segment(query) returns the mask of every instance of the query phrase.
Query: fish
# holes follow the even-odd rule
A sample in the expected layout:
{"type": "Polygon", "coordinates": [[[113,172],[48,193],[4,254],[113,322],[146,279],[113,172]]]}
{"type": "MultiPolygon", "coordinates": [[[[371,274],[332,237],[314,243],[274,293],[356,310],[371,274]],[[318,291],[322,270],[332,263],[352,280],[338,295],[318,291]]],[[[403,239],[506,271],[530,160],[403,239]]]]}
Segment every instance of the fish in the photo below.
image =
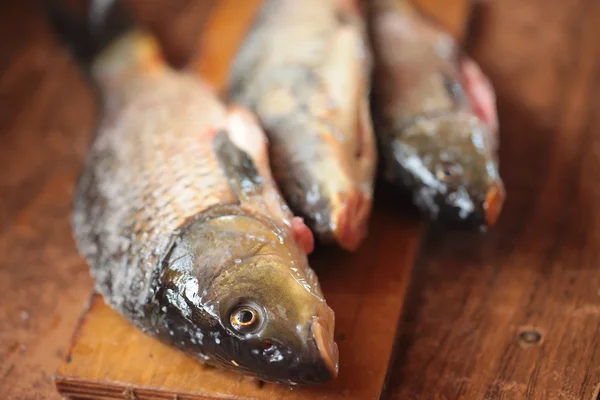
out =
{"type": "MultiPolygon", "coordinates": [[[[117,2],[109,9],[95,12],[90,37],[97,48],[92,52],[89,45],[78,54],[100,96],[102,113],[75,191],[72,225],[77,248],[89,266],[97,289],[105,301],[138,329],[205,364],[250,375],[263,381],[303,385],[319,384],[336,378],[339,366],[337,345],[334,340],[335,314],[325,300],[317,277],[306,256],[312,251],[312,234],[300,218],[294,216],[281,196],[270,171],[267,139],[253,114],[242,107],[225,105],[207,83],[190,73],[174,69],[163,59],[160,44],[152,34],[128,19],[128,8],[117,2]],[[105,34],[99,21],[113,27],[111,35],[105,34]]],[[[77,30],[59,29],[67,41],[77,30]]],[[[66,26],[58,23],[60,12],[53,13],[57,28],[66,26]]]]}
{"type": "Polygon", "coordinates": [[[357,250],[367,236],[372,207],[374,182],[377,163],[377,151],[369,107],[371,59],[363,13],[356,0],[266,0],[235,56],[229,72],[226,96],[229,102],[243,106],[255,114],[269,139],[273,175],[284,197],[295,214],[302,217],[322,244],[338,246],[350,252],[357,250]]]}
{"type": "Polygon", "coordinates": [[[410,195],[415,205],[429,220],[484,231],[494,226],[501,214],[506,195],[506,191],[500,174],[498,157],[499,141],[494,89],[475,62],[463,54],[457,41],[437,23],[423,14],[409,0],[369,0],[369,34],[374,60],[373,86],[371,106],[381,163],[381,176],[384,181],[410,195]]]}

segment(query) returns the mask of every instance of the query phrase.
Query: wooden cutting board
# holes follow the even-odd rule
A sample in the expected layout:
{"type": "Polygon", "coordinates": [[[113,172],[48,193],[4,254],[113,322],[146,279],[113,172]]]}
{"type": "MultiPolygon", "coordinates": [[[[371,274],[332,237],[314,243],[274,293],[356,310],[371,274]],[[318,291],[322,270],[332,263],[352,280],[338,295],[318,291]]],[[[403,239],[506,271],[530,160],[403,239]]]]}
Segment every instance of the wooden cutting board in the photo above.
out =
{"type": "MultiPolygon", "coordinates": [[[[367,240],[358,252],[349,254],[337,249],[319,249],[311,258],[311,264],[318,273],[325,297],[337,315],[335,333],[340,353],[340,371],[337,380],[321,386],[296,388],[275,384],[265,384],[247,376],[204,366],[183,354],[141,333],[105,304],[100,295],[94,295],[75,332],[70,350],[55,377],[56,388],[65,397],[83,399],[268,399],[296,400],[315,399],[379,399],[384,389],[389,364],[392,360],[397,329],[416,251],[421,234],[421,225],[411,208],[384,194],[376,203],[367,240]]],[[[213,7],[200,43],[201,53],[191,67],[211,82],[220,91],[225,83],[227,68],[262,1],[256,0],[221,0],[213,7]]]]}

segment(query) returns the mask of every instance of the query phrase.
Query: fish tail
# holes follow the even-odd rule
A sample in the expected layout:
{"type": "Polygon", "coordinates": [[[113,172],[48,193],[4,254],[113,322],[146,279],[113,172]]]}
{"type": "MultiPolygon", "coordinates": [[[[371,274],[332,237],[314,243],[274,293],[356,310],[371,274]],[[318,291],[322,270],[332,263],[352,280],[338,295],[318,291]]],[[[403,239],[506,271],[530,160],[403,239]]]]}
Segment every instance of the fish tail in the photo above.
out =
{"type": "Polygon", "coordinates": [[[80,16],[74,12],[66,9],[65,5],[61,4],[61,0],[46,0],[44,3],[49,19],[61,41],[68,47],[76,59],[88,67],[99,53],[116,39],[134,28],[134,19],[126,6],[119,0],[90,0],[84,17],[80,16]]]}

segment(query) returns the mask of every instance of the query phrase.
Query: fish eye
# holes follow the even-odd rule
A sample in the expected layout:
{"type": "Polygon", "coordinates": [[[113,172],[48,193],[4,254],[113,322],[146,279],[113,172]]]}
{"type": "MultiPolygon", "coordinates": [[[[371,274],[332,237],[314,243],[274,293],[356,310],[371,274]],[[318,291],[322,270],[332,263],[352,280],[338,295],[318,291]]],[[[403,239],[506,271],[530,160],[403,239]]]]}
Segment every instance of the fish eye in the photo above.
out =
{"type": "Polygon", "coordinates": [[[230,315],[230,323],[233,328],[237,331],[241,333],[250,333],[258,328],[261,324],[261,315],[259,310],[248,304],[244,304],[234,308],[230,315]]]}

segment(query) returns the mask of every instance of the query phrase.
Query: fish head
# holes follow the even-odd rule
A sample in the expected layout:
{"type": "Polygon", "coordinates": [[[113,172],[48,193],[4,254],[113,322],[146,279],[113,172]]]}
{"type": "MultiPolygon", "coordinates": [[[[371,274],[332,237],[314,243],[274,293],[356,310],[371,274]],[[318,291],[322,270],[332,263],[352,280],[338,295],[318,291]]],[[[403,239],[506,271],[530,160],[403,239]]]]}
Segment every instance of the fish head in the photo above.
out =
{"type": "Polygon", "coordinates": [[[433,219],[451,223],[459,222],[464,226],[474,226],[484,229],[495,224],[501,211],[505,197],[505,190],[499,173],[498,164],[494,156],[494,144],[488,139],[491,135],[488,126],[475,116],[468,113],[453,113],[434,116],[424,116],[402,130],[402,134],[397,136],[391,146],[395,161],[400,167],[402,181],[411,192],[418,207],[433,219]]]}
{"type": "Polygon", "coordinates": [[[220,320],[224,329],[227,333],[229,342],[237,351],[231,354],[232,359],[244,369],[258,372],[266,379],[295,384],[313,384],[325,382],[335,378],[338,371],[338,351],[333,334],[335,315],[320,295],[300,275],[289,269],[289,261],[279,256],[266,254],[256,256],[239,264],[221,284],[228,289],[220,301],[220,320]]]}
{"type": "MultiPolygon", "coordinates": [[[[185,279],[179,278],[178,293],[187,300],[183,306],[170,302],[180,309],[174,313],[195,316],[178,319],[186,326],[183,333],[201,332],[202,344],[183,340],[185,350],[196,349],[204,358],[225,368],[247,372],[263,380],[293,384],[315,384],[335,379],[338,369],[338,350],[333,338],[335,315],[324,299],[315,273],[308,265],[306,254],[295,241],[292,234],[263,218],[245,215],[225,215],[197,224],[186,231],[170,256],[175,262],[169,263],[169,270],[178,271],[186,270],[185,279]]],[[[170,278],[169,286],[177,279],[170,278]]]]}

